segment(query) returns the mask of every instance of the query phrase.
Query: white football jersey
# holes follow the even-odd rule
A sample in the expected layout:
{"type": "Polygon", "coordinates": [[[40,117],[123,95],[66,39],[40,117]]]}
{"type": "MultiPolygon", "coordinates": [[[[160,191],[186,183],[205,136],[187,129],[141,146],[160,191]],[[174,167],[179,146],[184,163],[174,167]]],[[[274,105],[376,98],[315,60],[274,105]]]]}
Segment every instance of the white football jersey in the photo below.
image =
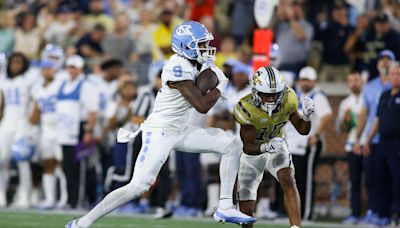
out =
{"type": "Polygon", "coordinates": [[[4,78],[0,83],[0,91],[2,92],[4,99],[4,110],[3,117],[1,121],[1,125],[2,129],[9,131],[16,131],[16,124],[22,121],[27,121],[28,117],[30,94],[30,88],[31,82],[27,79],[25,75],[22,75],[12,79],[8,78],[4,78]]]}
{"type": "Polygon", "coordinates": [[[173,89],[168,86],[167,83],[187,80],[195,80],[199,73],[196,67],[187,59],[176,54],[171,57],[163,68],[161,77],[163,85],[156,97],[153,111],[147,119],[142,125],[145,128],[163,128],[169,131],[182,131],[185,127],[191,109],[191,105],[177,89],[173,89]]]}
{"type": "Polygon", "coordinates": [[[42,133],[51,136],[55,136],[57,132],[57,117],[55,111],[56,104],[58,91],[60,87],[60,81],[54,79],[49,85],[45,86],[43,82],[36,84],[33,89],[32,92],[34,99],[37,103],[41,111],[40,126],[41,124],[42,133]]]}

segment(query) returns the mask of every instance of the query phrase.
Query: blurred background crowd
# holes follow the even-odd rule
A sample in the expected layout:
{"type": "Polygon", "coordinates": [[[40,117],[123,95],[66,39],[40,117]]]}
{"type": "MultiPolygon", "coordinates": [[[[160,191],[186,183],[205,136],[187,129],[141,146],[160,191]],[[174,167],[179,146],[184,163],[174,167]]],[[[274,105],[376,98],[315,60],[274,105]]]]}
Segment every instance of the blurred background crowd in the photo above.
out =
{"type": "MultiPolygon", "coordinates": [[[[31,208],[90,208],[108,192],[129,181],[141,143],[137,140],[127,144],[116,143],[116,132],[119,127],[135,130],[150,113],[156,95],[161,86],[161,70],[164,62],[173,54],[170,37],[175,26],[186,20],[195,20],[203,23],[214,36],[211,45],[217,47],[217,64],[231,80],[226,103],[217,106],[205,116],[194,112],[190,124],[218,127],[236,134],[237,128],[232,114],[235,103],[242,97],[251,92],[249,82],[252,72],[252,52],[253,32],[257,27],[253,16],[254,0],[69,0],[0,0],[0,74],[1,108],[0,135],[0,207],[31,208]],[[37,137],[36,153],[19,153],[18,144],[28,131],[37,137]],[[55,110],[55,105],[63,110],[78,113],[75,119],[61,123],[45,116],[55,110]],[[58,143],[54,131],[75,126],[80,132],[71,140],[65,140],[58,143]],[[68,99],[78,101],[71,105],[68,99]],[[63,87],[70,91],[64,94],[63,87]]],[[[296,178],[301,196],[304,219],[314,219],[320,216],[347,216],[346,223],[372,223],[378,225],[390,224],[393,212],[400,212],[398,188],[400,171],[389,164],[389,160],[400,162],[397,157],[379,157],[379,142],[376,138],[369,149],[367,136],[376,113],[380,94],[393,83],[389,78],[392,66],[400,56],[400,2],[396,0],[280,0],[270,26],[274,33],[274,43],[271,47],[271,64],[281,70],[288,84],[296,89],[299,97],[312,96],[316,102],[316,113],[311,134],[303,138],[296,135],[291,126],[287,126],[287,136],[296,168],[296,178]],[[369,85],[367,92],[362,88],[369,85]]],[[[123,213],[153,213],[159,218],[164,216],[191,217],[211,214],[218,201],[218,156],[193,154],[174,151],[164,166],[154,186],[145,195],[120,209],[123,213]]],[[[266,175],[260,190],[257,216],[269,219],[285,216],[281,192],[270,175],[266,175]]]]}

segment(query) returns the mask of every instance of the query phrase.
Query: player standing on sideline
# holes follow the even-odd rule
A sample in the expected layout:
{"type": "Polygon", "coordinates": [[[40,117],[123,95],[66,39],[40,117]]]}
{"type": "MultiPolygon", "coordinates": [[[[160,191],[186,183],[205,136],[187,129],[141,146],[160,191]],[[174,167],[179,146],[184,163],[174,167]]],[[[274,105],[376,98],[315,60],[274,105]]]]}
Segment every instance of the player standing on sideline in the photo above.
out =
{"type": "Polygon", "coordinates": [[[60,84],[57,80],[54,79],[57,70],[55,63],[49,60],[45,60],[40,63],[42,80],[33,87],[32,94],[34,97],[34,104],[32,113],[29,120],[31,124],[36,125],[40,124],[41,128],[41,132],[39,144],[40,157],[43,163],[43,173],[42,182],[45,200],[38,205],[40,209],[50,209],[56,206],[56,177],[54,174],[56,168],[62,160],[61,148],[57,141],[56,133],[57,131],[57,119],[55,114],[56,98],[60,84]]]}
{"type": "MultiPolygon", "coordinates": [[[[2,99],[0,110],[1,123],[0,132],[0,137],[1,141],[0,148],[0,207],[4,207],[7,205],[6,198],[6,193],[8,185],[9,175],[9,167],[12,154],[12,148],[18,133],[20,133],[26,126],[28,118],[28,112],[30,83],[26,73],[29,67],[29,61],[24,54],[17,52],[9,56],[6,72],[6,76],[0,83],[0,91],[2,99]]],[[[25,159],[17,161],[17,163],[19,178],[19,185],[16,200],[13,204],[14,207],[25,208],[30,207],[30,196],[32,184],[30,162],[25,159]]]]}
{"type": "MultiPolygon", "coordinates": [[[[257,190],[261,181],[265,168],[278,180],[284,192],[285,199],[284,200],[290,223],[293,228],[298,228],[301,224],[301,210],[300,199],[294,177],[294,168],[286,140],[283,137],[283,127],[289,120],[300,134],[305,135],[309,133],[311,127],[310,118],[314,111],[314,102],[312,99],[305,97],[303,103],[303,112],[302,117],[298,112],[298,99],[294,90],[286,86],[282,75],[277,69],[270,67],[260,67],[255,73],[251,83],[252,89],[252,93],[244,97],[236,104],[234,112],[235,119],[241,126],[240,131],[240,135],[244,145],[244,153],[241,157],[239,175],[239,190],[240,210],[249,215],[253,215],[256,203],[257,195],[257,190]]],[[[242,226],[247,228],[254,227],[250,224],[242,226]]]]}
{"type": "Polygon", "coordinates": [[[156,98],[153,111],[141,127],[143,144],[136,163],[132,179],[130,183],[110,193],[99,204],[83,217],[69,222],[65,227],[70,228],[84,228],[88,227],[101,217],[148,190],[155,180],[162,166],[168,158],[170,151],[174,149],[182,151],[201,152],[213,152],[222,154],[220,169],[221,185],[219,206],[214,215],[214,220],[242,224],[254,223],[256,219],[242,213],[233,207],[232,199],[234,186],[239,166],[240,155],[242,150],[242,144],[239,139],[232,138],[221,129],[188,126],[186,122],[192,106],[201,113],[206,113],[218,100],[225,90],[228,80],[220,69],[208,63],[215,60],[216,48],[208,46],[213,38],[212,34],[208,32],[204,25],[193,21],[189,21],[181,24],[174,29],[172,37],[172,49],[176,54],[172,56],[163,68],[162,77],[163,85],[156,98]],[[204,96],[194,82],[200,70],[209,67],[217,75],[219,84],[204,96]]]}

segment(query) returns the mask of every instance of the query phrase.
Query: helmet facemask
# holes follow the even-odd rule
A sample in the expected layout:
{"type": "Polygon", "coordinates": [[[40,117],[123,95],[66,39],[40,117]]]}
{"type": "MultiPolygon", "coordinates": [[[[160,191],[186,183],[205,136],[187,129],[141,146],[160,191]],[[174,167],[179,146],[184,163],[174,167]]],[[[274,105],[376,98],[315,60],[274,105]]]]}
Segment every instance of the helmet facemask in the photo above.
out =
{"type": "Polygon", "coordinates": [[[255,105],[260,108],[271,116],[273,111],[278,110],[283,100],[284,94],[286,90],[286,86],[282,91],[275,93],[264,93],[257,91],[254,87],[252,90],[253,96],[253,100],[255,105]],[[275,96],[276,98],[274,101],[270,102],[263,102],[262,96],[275,96]]]}
{"type": "Polygon", "coordinates": [[[216,47],[209,46],[210,41],[214,39],[213,35],[211,33],[207,33],[205,37],[200,39],[194,40],[189,43],[188,46],[191,50],[196,50],[197,56],[194,60],[195,60],[201,64],[202,64],[209,60],[214,61],[215,61],[216,57],[216,47]],[[206,45],[200,45],[204,43],[206,45]]]}

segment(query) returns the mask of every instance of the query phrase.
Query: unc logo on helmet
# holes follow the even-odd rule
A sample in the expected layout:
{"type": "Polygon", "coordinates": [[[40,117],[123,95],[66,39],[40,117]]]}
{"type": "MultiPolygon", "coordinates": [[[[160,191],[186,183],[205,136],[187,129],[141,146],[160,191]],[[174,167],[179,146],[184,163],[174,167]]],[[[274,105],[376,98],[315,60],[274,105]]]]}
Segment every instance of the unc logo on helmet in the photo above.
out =
{"type": "Polygon", "coordinates": [[[50,61],[54,63],[54,68],[57,70],[61,69],[61,68],[63,65],[65,59],[64,52],[61,46],[54,44],[47,44],[41,53],[41,61],[50,61]]]}
{"type": "Polygon", "coordinates": [[[279,108],[282,102],[284,96],[284,92],[288,89],[285,84],[284,79],[279,70],[273,67],[270,66],[266,67],[261,67],[254,73],[251,84],[252,86],[253,100],[255,105],[272,116],[272,112],[279,108]]]}
{"type": "Polygon", "coordinates": [[[13,160],[18,161],[23,161],[30,160],[33,156],[35,152],[36,147],[35,144],[31,138],[27,137],[23,137],[16,139],[16,140],[12,147],[12,154],[13,160]]]}
{"type": "Polygon", "coordinates": [[[181,25],[176,28],[176,34],[179,36],[191,36],[194,34],[189,30],[193,27],[190,25],[181,25]]]}
{"type": "Polygon", "coordinates": [[[214,39],[213,35],[207,30],[205,26],[197,22],[193,21],[189,21],[183,23],[175,28],[173,32],[171,40],[172,44],[172,50],[176,53],[190,60],[194,60],[202,64],[209,60],[215,61],[216,48],[209,46],[209,42],[214,39]]]}

